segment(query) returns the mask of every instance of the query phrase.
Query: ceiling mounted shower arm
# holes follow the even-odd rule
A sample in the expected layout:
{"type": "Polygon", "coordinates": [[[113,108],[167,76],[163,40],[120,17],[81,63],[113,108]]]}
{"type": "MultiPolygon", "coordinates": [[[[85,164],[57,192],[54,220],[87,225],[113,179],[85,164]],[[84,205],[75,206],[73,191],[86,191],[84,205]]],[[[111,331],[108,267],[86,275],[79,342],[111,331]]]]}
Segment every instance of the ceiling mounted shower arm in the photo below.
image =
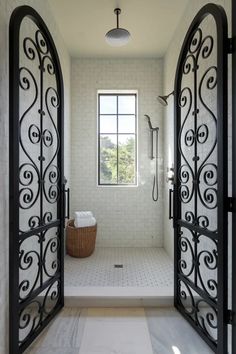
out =
{"type": "Polygon", "coordinates": [[[112,46],[122,46],[128,43],[130,39],[130,34],[128,30],[119,27],[119,15],[121,14],[121,10],[120,8],[116,8],[115,7],[114,12],[116,16],[116,23],[117,27],[112,29],[106,33],[105,37],[108,44],[112,46]]]}
{"type": "Polygon", "coordinates": [[[121,9],[120,8],[116,8],[114,11],[115,15],[116,13],[117,19],[117,28],[119,28],[119,16],[121,12],[121,9]]]}

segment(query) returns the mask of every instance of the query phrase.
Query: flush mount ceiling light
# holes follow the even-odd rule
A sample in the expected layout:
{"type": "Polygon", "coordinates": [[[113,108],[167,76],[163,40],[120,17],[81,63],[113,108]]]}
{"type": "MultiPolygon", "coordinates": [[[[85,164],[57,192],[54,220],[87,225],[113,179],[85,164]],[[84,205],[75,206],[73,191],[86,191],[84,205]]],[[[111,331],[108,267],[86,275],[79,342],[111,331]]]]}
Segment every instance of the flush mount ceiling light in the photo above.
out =
{"type": "Polygon", "coordinates": [[[117,28],[114,28],[107,32],[105,36],[107,43],[112,46],[122,46],[126,44],[127,44],[130,39],[130,34],[128,30],[121,28],[119,28],[119,14],[121,13],[121,9],[120,8],[116,8],[114,11],[117,17],[117,28]]]}

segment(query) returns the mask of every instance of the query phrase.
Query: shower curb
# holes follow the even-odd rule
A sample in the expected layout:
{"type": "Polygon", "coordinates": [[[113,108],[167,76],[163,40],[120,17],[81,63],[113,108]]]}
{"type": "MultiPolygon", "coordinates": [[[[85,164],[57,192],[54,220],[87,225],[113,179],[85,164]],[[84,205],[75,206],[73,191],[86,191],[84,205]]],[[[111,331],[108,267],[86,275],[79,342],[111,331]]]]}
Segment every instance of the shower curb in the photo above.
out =
{"type": "Polygon", "coordinates": [[[65,306],[68,307],[166,307],[173,306],[174,298],[173,289],[170,287],[164,287],[160,288],[154,287],[69,287],[65,286],[65,306]]]}

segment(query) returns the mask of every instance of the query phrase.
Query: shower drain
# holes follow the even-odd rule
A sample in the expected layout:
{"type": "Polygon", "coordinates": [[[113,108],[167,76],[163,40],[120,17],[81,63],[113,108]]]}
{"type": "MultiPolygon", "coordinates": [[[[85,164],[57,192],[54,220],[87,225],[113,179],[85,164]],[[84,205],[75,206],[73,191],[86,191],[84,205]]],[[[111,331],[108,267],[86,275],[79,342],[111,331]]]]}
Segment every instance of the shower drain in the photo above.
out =
{"type": "Polygon", "coordinates": [[[123,264],[114,264],[114,268],[123,268],[123,264]]]}

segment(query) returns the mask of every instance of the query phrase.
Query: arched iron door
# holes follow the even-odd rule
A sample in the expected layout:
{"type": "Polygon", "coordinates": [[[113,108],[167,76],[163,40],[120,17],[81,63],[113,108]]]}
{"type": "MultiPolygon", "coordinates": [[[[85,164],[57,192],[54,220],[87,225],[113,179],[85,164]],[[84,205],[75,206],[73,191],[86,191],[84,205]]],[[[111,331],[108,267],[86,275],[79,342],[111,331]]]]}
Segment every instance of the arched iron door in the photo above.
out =
{"type": "Polygon", "coordinates": [[[174,201],[175,255],[175,306],[216,353],[220,354],[227,353],[227,250],[228,196],[227,187],[228,183],[227,168],[227,57],[228,52],[227,19],[223,8],[213,4],[208,4],[201,9],[194,19],[185,37],[178,62],[175,81],[175,168],[174,201]]]}
{"type": "Polygon", "coordinates": [[[63,80],[58,55],[52,38],[44,22],[37,12],[27,5],[15,9],[10,20],[10,64],[9,68],[10,76],[10,223],[10,353],[15,354],[23,352],[64,305],[64,288],[63,273],[64,243],[63,239],[64,225],[64,198],[63,141],[63,80]]]}

